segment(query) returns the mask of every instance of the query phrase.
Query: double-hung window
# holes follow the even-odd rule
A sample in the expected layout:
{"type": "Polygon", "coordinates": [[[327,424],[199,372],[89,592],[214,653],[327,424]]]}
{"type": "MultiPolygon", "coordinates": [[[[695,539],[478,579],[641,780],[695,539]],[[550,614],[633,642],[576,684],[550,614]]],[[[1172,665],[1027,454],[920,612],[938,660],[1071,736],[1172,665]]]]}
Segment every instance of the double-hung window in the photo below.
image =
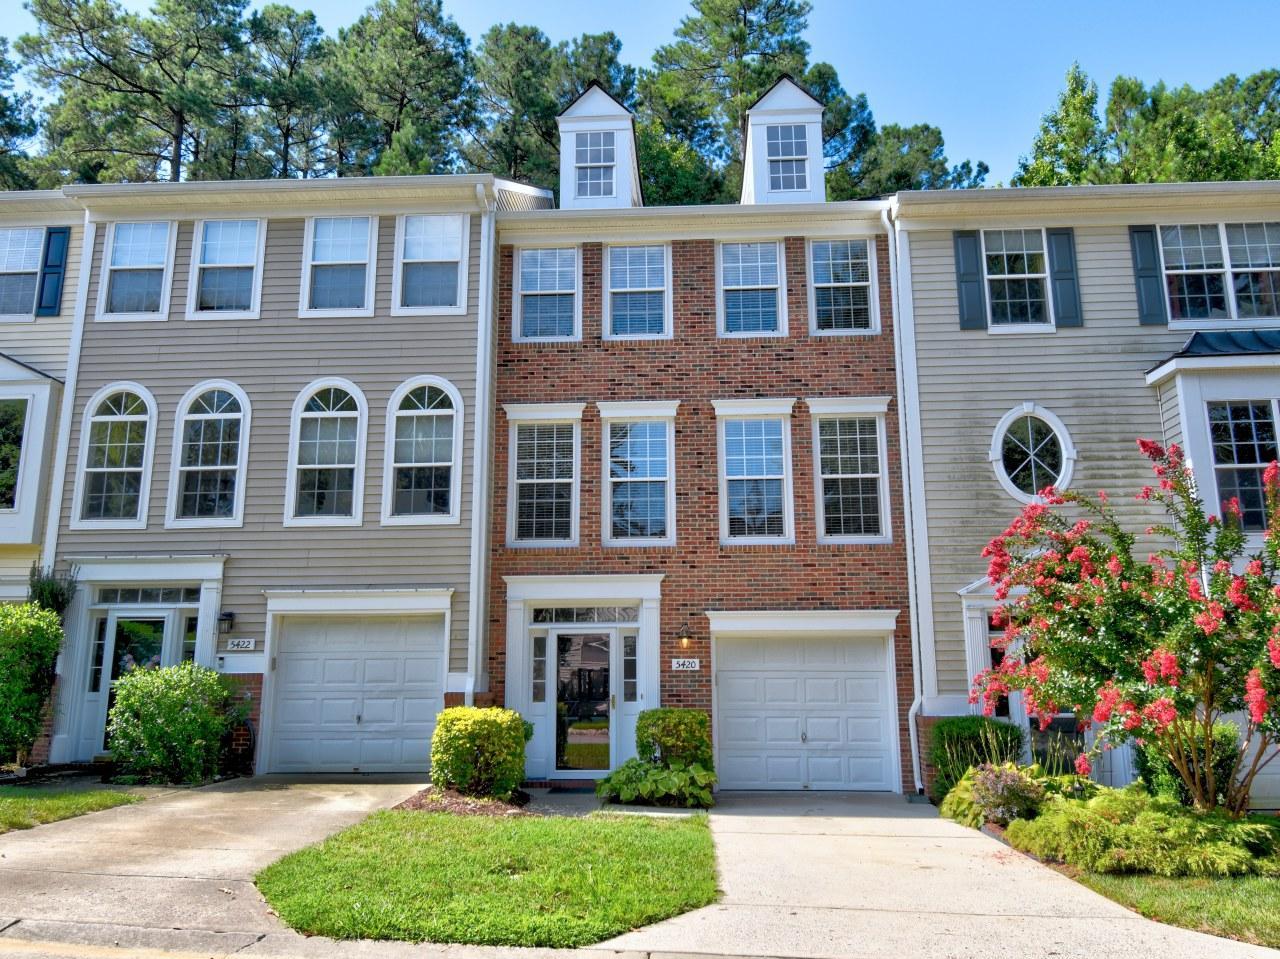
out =
{"type": "Polygon", "coordinates": [[[174,223],[166,221],[149,222],[117,222],[112,225],[108,241],[108,251],[99,299],[99,316],[104,319],[129,319],[162,320],[167,318],[171,280],[172,249],[176,232],[174,223]]]}
{"type": "Polygon", "coordinates": [[[383,511],[382,521],[387,524],[435,524],[459,521],[462,400],[456,389],[446,381],[435,377],[422,377],[405,383],[393,394],[388,411],[388,432],[384,470],[383,511]]]}
{"type": "Polygon", "coordinates": [[[769,188],[771,192],[804,191],[808,189],[807,163],[808,154],[805,124],[783,124],[766,126],[766,140],[769,174],[769,188]]]}
{"type": "Polygon", "coordinates": [[[1261,320],[1280,320],[1280,222],[1231,223],[1167,225],[1159,228],[1160,242],[1170,319],[1174,322],[1261,320]]]}
{"type": "Polygon", "coordinates": [[[988,295],[990,328],[1010,330],[1053,326],[1053,319],[1049,296],[1048,273],[1044,231],[1040,229],[1015,229],[1011,230],[986,230],[982,232],[983,256],[988,295]]]}
{"type": "Polygon", "coordinates": [[[814,240],[810,244],[810,269],[812,285],[812,331],[817,334],[873,332],[878,326],[874,310],[870,240],[814,240]]]}
{"type": "Polygon", "coordinates": [[[578,542],[579,459],[582,404],[552,404],[548,405],[509,405],[505,408],[510,426],[510,467],[507,541],[511,545],[573,546],[578,542]]]}
{"type": "Polygon", "coordinates": [[[286,525],[360,525],[362,519],[364,446],[367,412],[364,396],[354,384],[337,379],[314,382],[298,396],[293,409],[291,465],[287,485],[286,525]]]}
{"type": "Polygon", "coordinates": [[[234,384],[221,381],[201,383],[179,404],[174,449],[174,469],[170,490],[169,526],[235,526],[240,524],[243,511],[245,462],[248,448],[249,404],[247,396],[234,384]]]}
{"type": "Polygon", "coordinates": [[[207,220],[196,223],[187,309],[187,318],[257,319],[259,313],[261,286],[261,268],[267,222],[255,219],[242,220],[207,220]]]}
{"type": "Polygon", "coordinates": [[[671,333],[669,318],[672,312],[668,277],[670,270],[669,248],[663,245],[647,246],[611,246],[606,248],[608,289],[606,300],[606,338],[615,339],[670,337],[671,333]]]}
{"type": "Polygon", "coordinates": [[[632,403],[598,403],[602,425],[605,492],[603,539],[607,545],[669,545],[675,542],[674,453],[674,421],[678,400],[632,403]]]}
{"type": "Polygon", "coordinates": [[[786,335],[785,294],[781,281],[783,256],[780,243],[775,241],[742,243],[724,243],[719,246],[721,335],[736,336],[786,335]]]}
{"type": "Polygon", "coordinates": [[[575,139],[575,160],[576,194],[579,198],[610,197],[614,196],[615,166],[616,162],[615,135],[613,131],[576,132],[575,139]]]}
{"type": "Polygon", "coordinates": [[[723,544],[787,543],[794,542],[792,480],[790,457],[790,414],[794,400],[739,400],[715,401],[719,435],[721,540],[723,544]]]}
{"type": "Polygon", "coordinates": [[[36,297],[45,231],[41,228],[2,228],[0,232],[0,319],[9,318],[31,319],[34,315],[36,297]]]}
{"type": "Polygon", "coordinates": [[[517,279],[514,309],[516,326],[515,337],[517,341],[540,340],[573,340],[580,337],[579,317],[577,251],[575,247],[523,249],[517,251],[517,279]]]}
{"type": "Polygon", "coordinates": [[[28,425],[31,400],[24,396],[0,396],[0,511],[9,511],[17,508],[23,451],[28,432],[28,425]]]}
{"type": "Polygon", "coordinates": [[[818,537],[820,542],[879,542],[888,540],[884,418],[888,403],[887,398],[814,398],[807,401],[814,420],[816,500],[818,505],[818,537]]]}
{"type": "Polygon", "coordinates": [[[145,526],[156,406],[150,394],[135,384],[122,384],[102,389],[88,402],[81,441],[81,468],[79,478],[79,525],[141,528],[145,526]]]}
{"type": "Polygon", "coordinates": [[[405,215],[397,220],[397,256],[393,281],[393,315],[412,315],[462,313],[466,308],[466,258],[470,219],[463,215],[405,215]]]}
{"type": "Polygon", "coordinates": [[[1214,473],[1220,505],[1236,498],[1240,506],[1242,523],[1245,530],[1255,532],[1265,529],[1267,518],[1263,474],[1267,466],[1280,457],[1277,441],[1275,402],[1269,399],[1213,401],[1208,404],[1209,435],[1214,465],[1214,473]]]}
{"type": "Polygon", "coordinates": [[[303,287],[303,314],[318,315],[369,316],[373,311],[377,218],[368,216],[343,216],[339,217],[319,217],[308,220],[305,241],[303,287]]]}

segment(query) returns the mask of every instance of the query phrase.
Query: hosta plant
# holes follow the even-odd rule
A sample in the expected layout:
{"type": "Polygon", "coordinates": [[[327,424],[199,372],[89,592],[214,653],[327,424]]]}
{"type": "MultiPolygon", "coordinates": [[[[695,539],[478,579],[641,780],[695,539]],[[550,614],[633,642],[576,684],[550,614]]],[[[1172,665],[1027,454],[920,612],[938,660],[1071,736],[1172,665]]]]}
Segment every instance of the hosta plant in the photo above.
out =
{"type": "MultiPolygon", "coordinates": [[[[1002,696],[1018,690],[1028,713],[1045,729],[1055,714],[1072,711],[1096,732],[1090,750],[1077,758],[1077,771],[1087,775],[1098,752],[1127,741],[1156,746],[1166,755],[1196,807],[1244,814],[1255,777],[1276,757],[1280,723],[1280,543],[1269,531],[1257,555],[1247,555],[1240,504],[1229,499],[1220,518],[1205,510],[1180,449],[1140,439],[1139,448],[1151,461],[1158,482],[1139,491],[1136,499],[1162,507],[1167,519],[1145,531],[1162,549],[1139,551],[1137,534],[1124,526],[1104,492],[1095,497],[1046,489],[984,551],[998,602],[995,616],[1005,629],[995,643],[1007,652],[999,666],[976,676],[971,696],[990,714],[1002,696]],[[1220,719],[1243,712],[1247,723],[1222,783],[1221,740],[1210,734],[1220,719]]],[[[1267,528],[1274,531],[1280,521],[1280,467],[1273,462],[1263,474],[1267,528]]]]}

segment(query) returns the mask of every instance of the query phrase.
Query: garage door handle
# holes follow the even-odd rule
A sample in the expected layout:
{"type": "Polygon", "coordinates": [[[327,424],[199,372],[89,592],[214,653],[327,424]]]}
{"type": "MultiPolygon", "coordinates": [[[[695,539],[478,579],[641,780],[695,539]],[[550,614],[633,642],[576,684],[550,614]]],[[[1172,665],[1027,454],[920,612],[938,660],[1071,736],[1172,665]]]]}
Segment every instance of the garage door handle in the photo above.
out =
{"type": "Polygon", "coordinates": [[[801,742],[807,742],[807,732],[802,731],[801,736],[801,742]]]}

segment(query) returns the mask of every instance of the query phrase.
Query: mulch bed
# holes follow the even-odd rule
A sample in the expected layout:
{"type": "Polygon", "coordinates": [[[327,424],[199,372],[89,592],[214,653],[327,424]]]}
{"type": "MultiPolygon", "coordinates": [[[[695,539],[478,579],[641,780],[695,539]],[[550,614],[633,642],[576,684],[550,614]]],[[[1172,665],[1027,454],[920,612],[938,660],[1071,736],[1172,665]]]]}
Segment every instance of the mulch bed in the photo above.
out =
{"type": "Polygon", "coordinates": [[[529,816],[537,814],[525,808],[531,797],[522,791],[517,791],[510,803],[492,799],[466,796],[453,790],[444,790],[428,787],[405,800],[393,808],[397,810],[432,812],[445,812],[457,815],[506,816],[529,816]]]}

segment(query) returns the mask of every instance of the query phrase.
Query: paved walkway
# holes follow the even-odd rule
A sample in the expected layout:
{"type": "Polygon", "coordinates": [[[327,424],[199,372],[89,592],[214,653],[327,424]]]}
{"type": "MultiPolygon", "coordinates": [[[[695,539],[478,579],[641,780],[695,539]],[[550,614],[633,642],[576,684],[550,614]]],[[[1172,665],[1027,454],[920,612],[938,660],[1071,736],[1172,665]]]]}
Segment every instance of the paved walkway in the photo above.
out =
{"type": "Polygon", "coordinates": [[[747,956],[790,957],[952,959],[959,957],[1087,959],[1210,959],[1214,957],[1276,957],[1277,952],[1158,924],[1142,918],[986,836],[937,817],[932,806],[905,803],[900,797],[808,794],[725,794],[711,817],[724,896],[720,903],[606,942],[600,946],[648,952],[731,953],[747,956]]]}
{"type": "MultiPolygon", "coordinates": [[[[0,836],[0,959],[205,959],[234,956],[306,959],[533,959],[563,955],[581,959],[709,959],[714,956],[910,959],[1037,959],[1270,957],[1278,953],[1151,923],[981,834],[939,819],[933,809],[888,796],[728,795],[711,815],[724,898],[720,903],[577,952],[307,939],[283,927],[256,891],[251,878],[260,867],[412,794],[419,786],[411,782],[319,781],[264,778],[172,793],[139,804],[0,836]]],[[[544,800],[549,811],[583,812],[591,797],[554,797],[544,800]]]]}

